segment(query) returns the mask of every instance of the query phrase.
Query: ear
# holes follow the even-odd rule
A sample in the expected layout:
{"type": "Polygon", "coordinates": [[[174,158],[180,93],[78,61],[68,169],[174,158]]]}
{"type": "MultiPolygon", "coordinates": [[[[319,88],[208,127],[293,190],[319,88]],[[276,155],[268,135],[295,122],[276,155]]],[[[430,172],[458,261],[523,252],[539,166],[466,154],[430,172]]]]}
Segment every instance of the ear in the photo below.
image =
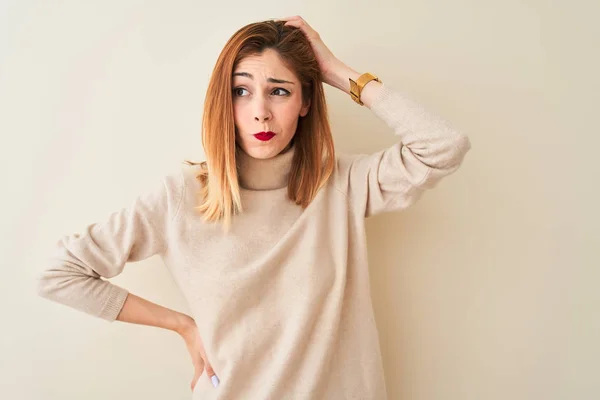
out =
{"type": "Polygon", "coordinates": [[[300,115],[301,117],[305,117],[307,114],[309,110],[311,103],[309,99],[308,103],[303,106],[300,111],[300,115]]]}

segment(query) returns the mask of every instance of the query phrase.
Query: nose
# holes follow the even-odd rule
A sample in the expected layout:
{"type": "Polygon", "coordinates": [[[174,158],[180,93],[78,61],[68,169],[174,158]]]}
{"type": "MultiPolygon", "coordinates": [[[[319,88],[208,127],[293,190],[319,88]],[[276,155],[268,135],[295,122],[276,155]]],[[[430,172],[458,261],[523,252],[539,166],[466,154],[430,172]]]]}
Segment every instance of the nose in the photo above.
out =
{"type": "Polygon", "coordinates": [[[266,112],[257,112],[255,115],[255,120],[258,122],[267,121],[271,119],[270,113],[266,112]]]}
{"type": "Polygon", "coordinates": [[[257,99],[256,101],[254,113],[255,115],[255,121],[260,122],[266,121],[270,120],[271,116],[271,114],[266,101],[262,99],[257,99]]]}
{"type": "Polygon", "coordinates": [[[256,118],[255,116],[255,120],[258,122],[267,121],[269,120],[269,117],[267,116],[262,117],[258,116],[256,118]]]}

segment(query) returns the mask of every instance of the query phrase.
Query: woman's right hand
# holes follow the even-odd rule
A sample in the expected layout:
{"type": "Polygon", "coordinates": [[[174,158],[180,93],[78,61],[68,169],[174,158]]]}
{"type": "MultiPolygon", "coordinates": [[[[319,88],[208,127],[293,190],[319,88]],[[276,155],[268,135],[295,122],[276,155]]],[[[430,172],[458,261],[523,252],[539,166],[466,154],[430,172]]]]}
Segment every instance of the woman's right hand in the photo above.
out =
{"type": "Polygon", "coordinates": [[[194,320],[193,319],[188,323],[178,332],[185,342],[189,353],[191,357],[195,372],[190,386],[192,391],[193,391],[199,379],[205,370],[206,372],[207,378],[211,380],[213,386],[217,387],[219,383],[219,380],[210,363],[207,358],[202,340],[199,334],[197,326],[194,320]]]}

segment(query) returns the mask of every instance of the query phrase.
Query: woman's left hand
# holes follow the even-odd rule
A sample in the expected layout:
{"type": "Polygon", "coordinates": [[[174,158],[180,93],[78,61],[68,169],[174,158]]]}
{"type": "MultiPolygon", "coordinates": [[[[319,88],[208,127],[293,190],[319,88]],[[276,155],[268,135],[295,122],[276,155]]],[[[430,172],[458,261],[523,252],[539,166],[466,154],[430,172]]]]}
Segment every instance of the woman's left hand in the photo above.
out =
{"type": "Polygon", "coordinates": [[[338,59],[334,55],[324,43],[318,33],[300,16],[291,16],[293,17],[288,17],[276,19],[275,21],[287,21],[284,26],[293,26],[301,29],[310,42],[317,59],[320,68],[323,76],[323,81],[328,84],[332,85],[333,81],[334,72],[336,68],[340,67],[344,64],[338,59]]]}

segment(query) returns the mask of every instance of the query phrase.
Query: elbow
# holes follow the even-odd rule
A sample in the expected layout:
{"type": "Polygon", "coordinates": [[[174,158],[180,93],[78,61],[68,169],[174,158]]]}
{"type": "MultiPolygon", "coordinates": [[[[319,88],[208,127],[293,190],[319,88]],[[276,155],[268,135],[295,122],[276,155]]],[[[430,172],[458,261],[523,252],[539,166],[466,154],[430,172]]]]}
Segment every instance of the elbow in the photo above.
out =
{"type": "Polygon", "coordinates": [[[48,271],[44,271],[44,272],[36,277],[35,287],[37,295],[43,298],[49,299],[53,299],[53,294],[57,285],[57,278],[51,277],[48,271]]]}
{"type": "Polygon", "coordinates": [[[469,137],[461,133],[456,133],[453,137],[451,142],[449,141],[445,147],[436,154],[435,161],[423,162],[428,166],[429,172],[429,176],[427,177],[437,182],[438,177],[451,174],[460,168],[467,153],[471,147],[471,143],[469,137]]]}
{"type": "Polygon", "coordinates": [[[471,142],[468,136],[464,134],[459,134],[458,137],[457,142],[457,146],[458,152],[461,156],[461,159],[471,148],[471,142]]]}
{"type": "Polygon", "coordinates": [[[457,133],[451,145],[448,149],[448,154],[445,158],[447,159],[445,167],[453,170],[459,167],[462,163],[464,158],[467,153],[471,148],[471,142],[468,136],[461,133],[457,133]]]}
{"type": "Polygon", "coordinates": [[[75,274],[67,269],[62,269],[59,267],[52,267],[43,271],[36,279],[36,291],[39,296],[50,300],[57,301],[63,296],[65,288],[75,283],[79,279],[83,277],[79,274],[75,274]]]}

